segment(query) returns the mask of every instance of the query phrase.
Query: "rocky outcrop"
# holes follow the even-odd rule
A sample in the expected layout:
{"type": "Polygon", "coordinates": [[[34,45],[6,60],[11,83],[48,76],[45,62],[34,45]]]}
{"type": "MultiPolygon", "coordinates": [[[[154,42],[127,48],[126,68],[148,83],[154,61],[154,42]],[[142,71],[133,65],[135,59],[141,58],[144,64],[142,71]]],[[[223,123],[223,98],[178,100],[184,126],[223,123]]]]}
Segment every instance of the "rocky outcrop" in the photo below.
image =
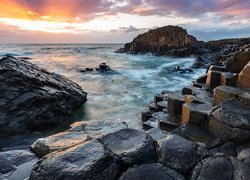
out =
{"type": "Polygon", "coordinates": [[[125,44],[123,48],[118,49],[116,52],[119,53],[129,53],[133,54],[144,53],[151,53],[157,55],[168,55],[172,56],[183,57],[187,56],[194,55],[198,56],[197,61],[193,67],[195,68],[200,67],[204,67],[211,63],[212,61],[216,61],[217,63],[221,63],[221,61],[217,59],[218,55],[221,58],[226,59],[229,57],[228,53],[234,53],[240,50],[240,46],[250,43],[250,38],[243,38],[227,39],[212,41],[205,42],[199,41],[193,36],[188,34],[186,29],[183,29],[182,27],[170,25],[150,30],[148,32],[141,34],[134,38],[132,42],[125,44]]]}
{"type": "Polygon", "coordinates": [[[110,155],[109,151],[100,143],[96,140],[92,140],[85,143],[83,143],[65,150],[49,154],[40,160],[34,167],[31,174],[30,179],[33,180],[38,180],[47,179],[49,180],[56,179],[108,179],[106,180],[112,179],[116,176],[118,172],[119,166],[116,162],[110,155]]]}
{"type": "Polygon", "coordinates": [[[51,73],[44,69],[38,67],[27,61],[18,59],[13,57],[8,56],[0,59],[0,136],[6,136],[15,134],[26,133],[33,130],[37,130],[61,124],[69,119],[73,112],[75,110],[79,109],[86,101],[87,93],[83,91],[81,87],[75,83],[64,77],[55,73],[51,73]]]}
{"type": "Polygon", "coordinates": [[[125,52],[134,54],[141,53],[151,53],[159,55],[163,55],[168,54],[173,55],[177,55],[177,53],[181,56],[186,56],[184,55],[191,53],[187,51],[190,51],[197,52],[197,46],[191,46],[198,43],[198,42],[195,37],[192,36],[188,34],[186,30],[178,26],[164,26],[164,27],[153,29],[145,33],[138,36],[130,43],[125,44],[124,48],[121,49],[116,52],[125,52]],[[178,48],[180,48],[179,49],[178,53],[174,51],[178,48]]]}

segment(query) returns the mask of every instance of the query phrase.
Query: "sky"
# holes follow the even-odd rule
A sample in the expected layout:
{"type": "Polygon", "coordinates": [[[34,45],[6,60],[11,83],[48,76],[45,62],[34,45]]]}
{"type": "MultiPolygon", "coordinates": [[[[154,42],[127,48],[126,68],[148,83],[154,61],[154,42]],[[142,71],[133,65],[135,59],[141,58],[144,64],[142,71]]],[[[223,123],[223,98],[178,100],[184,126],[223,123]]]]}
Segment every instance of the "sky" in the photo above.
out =
{"type": "Polygon", "coordinates": [[[153,28],[169,25],[177,25],[187,29],[188,33],[195,36],[199,40],[205,41],[225,38],[250,37],[250,0],[154,0],[0,0],[0,43],[121,43],[130,42],[136,36],[153,28]]]}

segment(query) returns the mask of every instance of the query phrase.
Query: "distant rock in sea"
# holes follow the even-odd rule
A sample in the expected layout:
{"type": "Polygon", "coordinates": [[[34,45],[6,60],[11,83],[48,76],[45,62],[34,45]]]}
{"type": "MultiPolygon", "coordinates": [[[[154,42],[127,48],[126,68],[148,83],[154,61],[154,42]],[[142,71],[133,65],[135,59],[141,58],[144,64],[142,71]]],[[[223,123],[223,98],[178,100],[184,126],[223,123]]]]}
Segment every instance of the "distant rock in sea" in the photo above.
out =
{"type": "Polygon", "coordinates": [[[51,73],[27,61],[10,56],[0,59],[0,137],[3,136],[26,133],[32,130],[46,129],[51,126],[58,125],[68,120],[74,111],[78,109],[86,102],[87,94],[79,85],[64,77],[55,73],[51,73]]]}

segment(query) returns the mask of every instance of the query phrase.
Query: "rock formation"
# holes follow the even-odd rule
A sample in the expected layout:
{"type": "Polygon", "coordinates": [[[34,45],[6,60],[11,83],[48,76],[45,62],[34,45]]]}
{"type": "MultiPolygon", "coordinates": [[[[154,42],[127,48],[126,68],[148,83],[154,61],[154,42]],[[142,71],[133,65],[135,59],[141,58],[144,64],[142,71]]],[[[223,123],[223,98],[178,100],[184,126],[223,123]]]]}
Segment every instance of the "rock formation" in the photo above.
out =
{"type": "Polygon", "coordinates": [[[30,131],[46,128],[56,125],[59,125],[69,119],[73,112],[75,110],[79,109],[86,101],[87,93],[83,91],[81,87],[75,83],[64,77],[55,73],[51,73],[44,69],[38,67],[27,61],[18,59],[10,56],[0,59],[0,136],[6,136],[15,134],[26,133],[30,131]]]}

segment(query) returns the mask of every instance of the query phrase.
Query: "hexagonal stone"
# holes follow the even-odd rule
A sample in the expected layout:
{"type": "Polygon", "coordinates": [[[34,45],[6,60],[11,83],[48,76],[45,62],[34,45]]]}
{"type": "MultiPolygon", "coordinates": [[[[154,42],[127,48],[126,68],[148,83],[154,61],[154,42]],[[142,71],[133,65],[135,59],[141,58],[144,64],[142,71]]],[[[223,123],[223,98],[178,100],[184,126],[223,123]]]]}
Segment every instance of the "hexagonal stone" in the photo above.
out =
{"type": "Polygon", "coordinates": [[[150,135],[152,138],[152,139],[156,141],[157,140],[159,140],[164,138],[169,134],[167,133],[164,131],[163,131],[158,127],[154,128],[153,128],[147,131],[146,130],[146,134],[150,135]]]}
{"type": "Polygon", "coordinates": [[[148,135],[143,132],[137,130],[131,129],[124,129],[107,135],[101,138],[100,141],[112,152],[119,157],[120,157],[124,164],[129,164],[127,165],[149,162],[154,162],[156,159],[154,147],[153,143],[153,139],[148,135]]]}
{"type": "Polygon", "coordinates": [[[217,107],[213,109],[209,116],[209,128],[212,133],[216,136],[221,138],[225,141],[227,141],[231,140],[235,142],[242,143],[249,140],[250,136],[250,108],[244,105],[237,100],[235,99],[230,99],[225,101],[224,101],[217,106],[217,107]]]}
{"type": "Polygon", "coordinates": [[[236,86],[236,82],[238,77],[238,74],[236,73],[223,72],[222,74],[221,72],[221,80],[220,78],[221,85],[232,86],[236,86]]]}
{"type": "Polygon", "coordinates": [[[233,176],[233,168],[230,159],[223,156],[215,156],[213,157],[209,157],[205,159],[196,165],[191,174],[190,177],[191,180],[203,180],[207,179],[216,180],[231,180],[233,176]]]}
{"type": "Polygon", "coordinates": [[[220,82],[221,72],[212,70],[209,70],[207,74],[206,86],[207,86],[213,89],[214,88],[220,85],[220,82]]]}
{"type": "Polygon", "coordinates": [[[32,180],[55,179],[57,180],[62,179],[113,179],[117,175],[119,166],[117,164],[104,147],[101,143],[96,140],[92,140],[75,146],[74,146],[65,150],[51,153],[43,157],[34,167],[31,174],[30,179],[32,180]]]}
{"type": "Polygon", "coordinates": [[[182,111],[182,106],[184,103],[184,99],[186,98],[182,95],[177,93],[172,93],[174,94],[171,94],[168,100],[168,113],[173,113],[181,115],[182,111]]]}
{"type": "Polygon", "coordinates": [[[239,74],[238,79],[236,85],[237,87],[246,88],[250,88],[250,60],[248,63],[239,74]]]}
{"type": "Polygon", "coordinates": [[[158,163],[153,163],[151,164],[144,164],[140,165],[130,168],[124,173],[122,175],[119,180],[183,180],[185,179],[181,174],[174,170],[162,164],[158,163]]]}
{"type": "Polygon", "coordinates": [[[176,135],[170,135],[165,138],[158,141],[157,152],[157,156],[158,162],[160,162],[166,165],[171,168],[178,170],[180,172],[184,173],[188,173],[195,165],[199,160],[199,157],[198,157],[196,152],[198,148],[198,145],[194,143],[176,135]]]}
{"type": "Polygon", "coordinates": [[[31,145],[31,149],[34,153],[40,157],[41,157],[52,152],[65,149],[82,143],[88,140],[88,137],[86,133],[82,132],[70,132],[64,131],[66,132],[63,132],[49,136],[45,138],[41,138],[36,141],[31,145]]]}

